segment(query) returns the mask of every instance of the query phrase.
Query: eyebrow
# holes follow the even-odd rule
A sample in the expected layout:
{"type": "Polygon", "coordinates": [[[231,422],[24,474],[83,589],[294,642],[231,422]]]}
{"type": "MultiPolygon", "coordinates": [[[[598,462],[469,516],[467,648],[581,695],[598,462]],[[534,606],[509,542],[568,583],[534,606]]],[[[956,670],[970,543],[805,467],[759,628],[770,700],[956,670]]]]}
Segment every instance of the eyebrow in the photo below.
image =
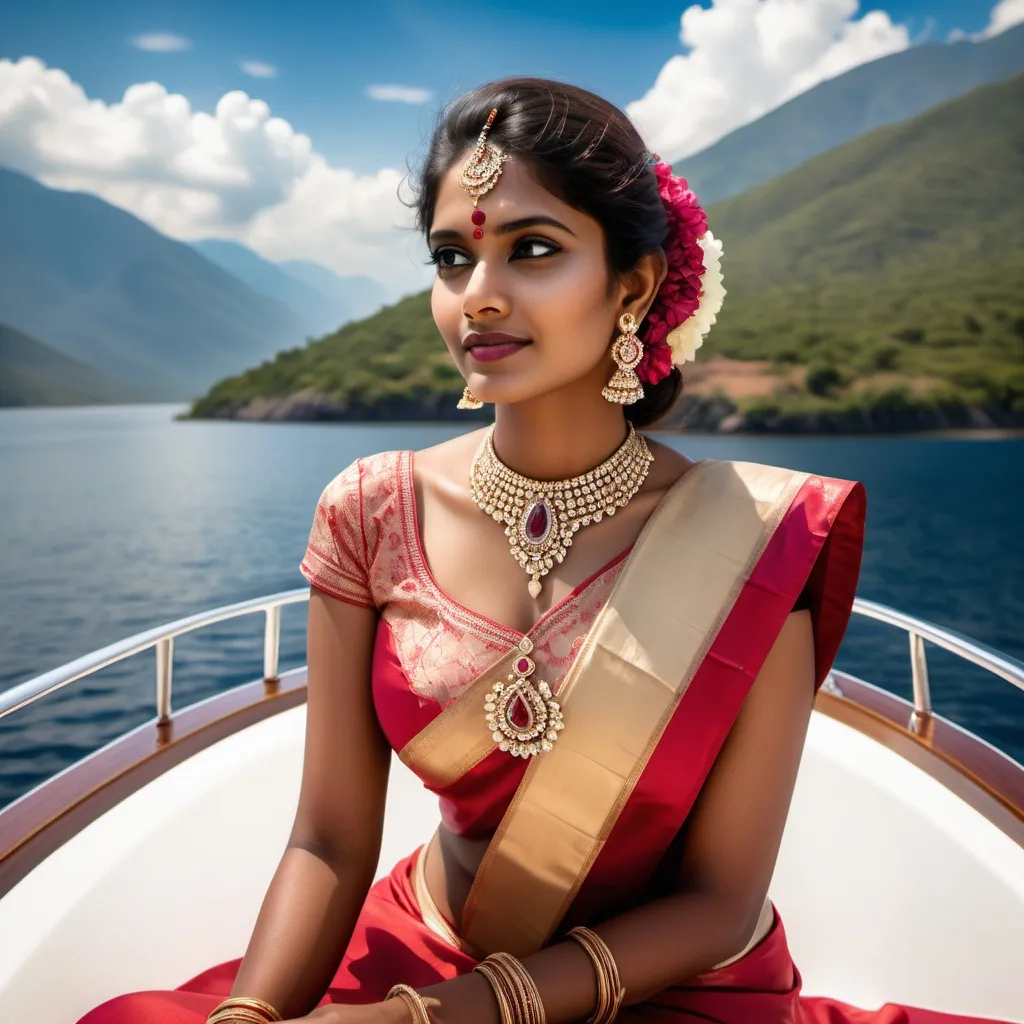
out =
{"type": "MultiPolygon", "coordinates": [[[[575,233],[565,225],[552,217],[544,215],[531,215],[501,224],[494,229],[493,233],[497,235],[506,235],[525,228],[539,226],[549,226],[557,228],[575,237],[575,233]]],[[[462,233],[453,229],[441,229],[431,232],[428,240],[432,243],[447,240],[457,240],[463,237],[462,233]]]]}

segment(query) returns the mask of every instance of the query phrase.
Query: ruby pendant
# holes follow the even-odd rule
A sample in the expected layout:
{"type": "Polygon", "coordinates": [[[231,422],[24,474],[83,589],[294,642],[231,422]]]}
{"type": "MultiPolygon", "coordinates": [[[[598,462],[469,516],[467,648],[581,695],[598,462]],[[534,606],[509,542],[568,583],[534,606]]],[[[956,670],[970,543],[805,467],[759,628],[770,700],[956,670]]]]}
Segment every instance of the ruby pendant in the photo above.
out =
{"type": "Polygon", "coordinates": [[[527,758],[552,749],[559,732],[563,727],[561,708],[547,683],[531,679],[536,666],[531,658],[527,656],[532,649],[532,642],[524,636],[518,647],[518,656],[512,661],[512,671],[506,681],[496,681],[484,701],[486,723],[493,740],[501,749],[519,757],[527,758]]]}
{"type": "Polygon", "coordinates": [[[522,695],[516,695],[506,711],[506,716],[510,724],[516,729],[525,732],[532,728],[533,720],[533,715],[522,695]]]}
{"type": "Polygon", "coordinates": [[[525,517],[524,532],[526,539],[534,544],[541,544],[547,537],[551,529],[552,517],[550,509],[544,501],[540,500],[533,504],[528,510],[525,517]]]}

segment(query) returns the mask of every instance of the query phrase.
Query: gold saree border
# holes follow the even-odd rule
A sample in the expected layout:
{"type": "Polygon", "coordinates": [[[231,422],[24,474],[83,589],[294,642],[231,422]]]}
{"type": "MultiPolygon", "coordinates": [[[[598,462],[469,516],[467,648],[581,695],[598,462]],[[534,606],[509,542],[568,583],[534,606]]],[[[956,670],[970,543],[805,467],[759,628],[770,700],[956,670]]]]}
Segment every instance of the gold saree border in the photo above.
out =
{"type": "Polygon", "coordinates": [[[558,694],[565,716],[565,728],[553,750],[533,759],[484,855],[464,907],[460,930],[464,940],[485,953],[500,950],[526,957],[546,944],[571,904],[744,585],[809,474],[762,464],[708,461],[684,475],[691,485],[672,490],[649,521],[630,561],[594,623],[558,694]]]}
{"type": "MultiPolygon", "coordinates": [[[[512,664],[522,653],[515,646],[490,665],[433,719],[403,746],[397,756],[431,789],[449,788],[492,752],[495,746],[491,734],[481,728],[484,714],[483,699],[490,690],[495,680],[506,678],[512,670],[512,664]]],[[[715,460],[703,459],[696,462],[671,486],[646,521],[626,559],[622,572],[613,586],[606,603],[611,604],[641,547],[641,542],[660,514],[682,489],[690,485],[692,479],[702,467],[713,464],[715,460]]],[[[569,672],[555,695],[561,700],[570,676],[569,672]]]]}

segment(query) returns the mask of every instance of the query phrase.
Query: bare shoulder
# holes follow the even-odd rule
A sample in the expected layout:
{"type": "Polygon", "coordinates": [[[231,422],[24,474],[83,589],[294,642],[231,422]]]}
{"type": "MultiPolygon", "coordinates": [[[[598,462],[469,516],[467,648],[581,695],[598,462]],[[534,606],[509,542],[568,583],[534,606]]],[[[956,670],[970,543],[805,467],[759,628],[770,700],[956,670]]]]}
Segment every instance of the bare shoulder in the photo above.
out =
{"type": "Polygon", "coordinates": [[[661,442],[655,440],[645,434],[645,438],[654,457],[643,490],[658,493],[663,493],[670,489],[679,479],[695,465],[697,461],[661,442]]]}
{"type": "Polygon", "coordinates": [[[442,489],[458,485],[464,488],[473,458],[479,447],[487,430],[487,425],[449,439],[432,446],[416,450],[414,456],[416,475],[421,482],[442,489]]]}

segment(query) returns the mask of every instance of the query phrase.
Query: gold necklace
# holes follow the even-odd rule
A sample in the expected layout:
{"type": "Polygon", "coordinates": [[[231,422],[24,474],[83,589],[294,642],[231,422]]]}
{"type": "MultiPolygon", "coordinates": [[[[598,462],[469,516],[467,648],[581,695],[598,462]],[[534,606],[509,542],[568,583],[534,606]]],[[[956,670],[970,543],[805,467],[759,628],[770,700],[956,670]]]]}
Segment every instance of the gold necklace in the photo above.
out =
{"type": "Polygon", "coordinates": [[[566,480],[543,481],[526,477],[512,470],[497,457],[493,445],[494,424],[487,432],[474,458],[470,473],[470,491],[478,506],[495,520],[504,523],[512,554],[529,576],[528,591],[535,600],[540,595],[542,577],[563,560],[576,532],[583,526],[597,522],[626,504],[642,486],[654,458],[645,440],[631,424],[624,442],[609,458],[588,472],[566,480]]]}

